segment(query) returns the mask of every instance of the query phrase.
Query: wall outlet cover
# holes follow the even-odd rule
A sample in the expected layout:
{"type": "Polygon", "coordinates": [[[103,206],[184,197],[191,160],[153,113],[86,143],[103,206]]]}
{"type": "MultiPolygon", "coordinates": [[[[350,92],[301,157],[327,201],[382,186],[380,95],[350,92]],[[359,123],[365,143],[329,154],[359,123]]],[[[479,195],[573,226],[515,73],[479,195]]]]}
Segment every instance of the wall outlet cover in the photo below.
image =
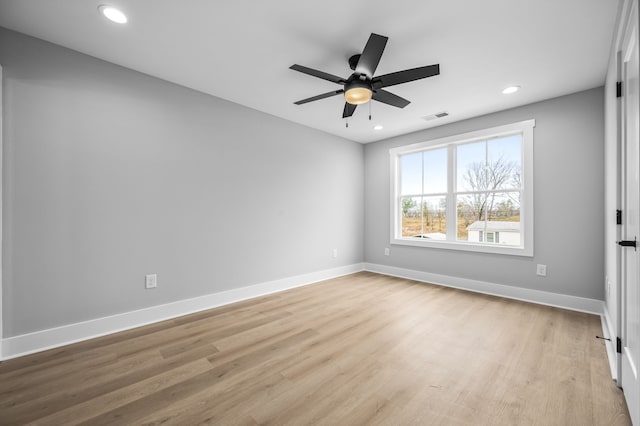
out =
{"type": "Polygon", "coordinates": [[[147,289],[156,288],[157,286],[157,274],[149,274],[145,276],[145,288],[147,289]]]}
{"type": "Polygon", "coordinates": [[[547,265],[541,264],[537,264],[536,274],[539,276],[546,276],[547,272],[547,265]]]}

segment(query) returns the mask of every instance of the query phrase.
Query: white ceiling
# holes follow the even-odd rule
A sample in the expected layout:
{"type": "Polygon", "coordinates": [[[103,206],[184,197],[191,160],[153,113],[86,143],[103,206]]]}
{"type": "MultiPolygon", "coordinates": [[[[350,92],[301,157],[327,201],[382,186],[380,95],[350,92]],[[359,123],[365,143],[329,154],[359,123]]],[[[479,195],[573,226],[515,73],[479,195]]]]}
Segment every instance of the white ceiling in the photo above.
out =
{"type": "Polygon", "coordinates": [[[310,127],[364,143],[603,85],[618,5],[618,0],[490,0],[443,1],[421,0],[325,0],[321,2],[294,0],[183,0],[0,0],[0,26],[25,33],[93,56],[310,127]],[[402,110],[376,102],[372,103],[373,120],[368,122],[368,106],[359,106],[346,129],[342,114],[344,99],[338,96],[299,106],[292,102],[341,87],[335,84],[288,69],[295,63],[347,78],[351,72],[346,59],[362,50],[371,32],[390,37],[375,75],[439,63],[441,75],[392,87],[388,90],[413,102],[402,110]],[[122,26],[105,20],[96,9],[103,2],[118,7],[126,13],[130,22],[122,26]],[[449,112],[449,117],[428,122],[420,117],[443,111],[449,112]],[[504,96],[500,91],[512,83],[522,86],[521,92],[504,96]],[[375,123],[385,126],[382,131],[373,131],[375,123]]]}

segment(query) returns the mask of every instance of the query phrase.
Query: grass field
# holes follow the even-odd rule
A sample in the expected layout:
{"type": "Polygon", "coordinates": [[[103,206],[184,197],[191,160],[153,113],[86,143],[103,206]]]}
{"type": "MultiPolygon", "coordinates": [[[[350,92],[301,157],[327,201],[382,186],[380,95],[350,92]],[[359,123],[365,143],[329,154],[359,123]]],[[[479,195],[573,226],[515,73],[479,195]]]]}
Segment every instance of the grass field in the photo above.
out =
{"type": "MultiPolygon", "coordinates": [[[[439,220],[436,218],[425,220],[422,217],[409,217],[403,216],[402,221],[402,237],[408,237],[421,234],[432,233],[439,233],[446,234],[446,218],[439,220]],[[422,226],[423,219],[424,221],[424,229],[422,226]]],[[[457,238],[460,240],[467,240],[468,236],[467,228],[472,222],[466,224],[464,220],[460,219],[457,223],[457,238]]],[[[497,220],[501,221],[520,222],[520,216],[516,215],[509,217],[489,218],[490,221],[497,220]]]]}

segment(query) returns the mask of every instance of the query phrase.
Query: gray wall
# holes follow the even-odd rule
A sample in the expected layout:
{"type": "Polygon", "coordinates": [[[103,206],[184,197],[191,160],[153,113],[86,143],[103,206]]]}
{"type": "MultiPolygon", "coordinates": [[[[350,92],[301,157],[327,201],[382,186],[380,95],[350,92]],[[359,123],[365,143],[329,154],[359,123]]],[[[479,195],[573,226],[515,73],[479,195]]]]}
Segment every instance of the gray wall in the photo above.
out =
{"type": "Polygon", "coordinates": [[[604,143],[604,100],[602,87],[587,91],[414,133],[365,146],[365,262],[380,264],[427,272],[603,300],[604,267],[603,232],[604,176],[603,165],[604,143]],[[534,141],[534,257],[507,256],[391,245],[391,256],[384,256],[384,248],[389,246],[389,148],[520,121],[535,118],[534,141]],[[535,276],[536,263],[548,264],[548,273],[546,278],[535,276]]]}
{"type": "Polygon", "coordinates": [[[3,246],[3,324],[6,337],[258,283],[364,261],[435,273],[599,299],[603,299],[604,253],[603,89],[596,89],[363,146],[80,54],[63,48],[0,28],[0,63],[4,71],[3,246]],[[389,247],[389,148],[531,118],[535,119],[535,256],[531,258],[392,246],[390,256],[384,256],[384,247],[389,247]],[[159,289],[144,290],[144,274],[158,273],[159,289]],[[535,277],[536,263],[548,264],[548,277],[535,277]],[[338,259],[331,258],[332,248],[338,248],[338,259]]]}
{"type": "Polygon", "coordinates": [[[11,336],[258,283],[363,261],[363,146],[56,46],[0,28],[0,64],[4,69],[4,189],[3,293],[4,338],[11,336]],[[144,291],[144,274],[157,272],[159,288],[144,291]],[[338,248],[338,258],[332,258],[332,248],[338,248]]]}

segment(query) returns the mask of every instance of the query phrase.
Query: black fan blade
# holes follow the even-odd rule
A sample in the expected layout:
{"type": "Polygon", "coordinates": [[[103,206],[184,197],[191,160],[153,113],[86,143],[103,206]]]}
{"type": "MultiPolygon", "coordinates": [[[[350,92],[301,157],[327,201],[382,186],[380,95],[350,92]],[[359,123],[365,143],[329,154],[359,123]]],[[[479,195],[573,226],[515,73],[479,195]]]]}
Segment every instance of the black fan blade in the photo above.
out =
{"type": "Polygon", "coordinates": [[[371,78],[372,78],[379,63],[389,37],[387,37],[372,33],[358,61],[355,71],[357,73],[364,74],[371,78]]]}
{"type": "Polygon", "coordinates": [[[308,98],[295,102],[294,103],[294,104],[299,105],[318,100],[334,96],[342,93],[345,91],[342,89],[334,91],[333,91],[322,94],[308,98]]]}
{"type": "Polygon", "coordinates": [[[380,89],[378,89],[372,97],[372,99],[395,107],[402,108],[406,107],[410,102],[406,99],[387,91],[380,89]]]}
{"type": "Polygon", "coordinates": [[[415,68],[383,75],[375,77],[372,82],[374,88],[382,88],[417,80],[433,76],[440,74],[439,68],[439,64],[415,68]]]}
{"type": "Polygon", "coordinates": [[[351,117],[355,111],[357,106],[357,105],[350,104],[345,102],[345,104],[343,112],[343,118],[351,117]]]}
{"type": "Polygon", "coordinates": [[[316,77],[336,83],[340,84],[344,84],[347,82],[343,78],[327,73],[296,64],[295,64],[290,67],[290,69],[294,70],[316,77]]]}

